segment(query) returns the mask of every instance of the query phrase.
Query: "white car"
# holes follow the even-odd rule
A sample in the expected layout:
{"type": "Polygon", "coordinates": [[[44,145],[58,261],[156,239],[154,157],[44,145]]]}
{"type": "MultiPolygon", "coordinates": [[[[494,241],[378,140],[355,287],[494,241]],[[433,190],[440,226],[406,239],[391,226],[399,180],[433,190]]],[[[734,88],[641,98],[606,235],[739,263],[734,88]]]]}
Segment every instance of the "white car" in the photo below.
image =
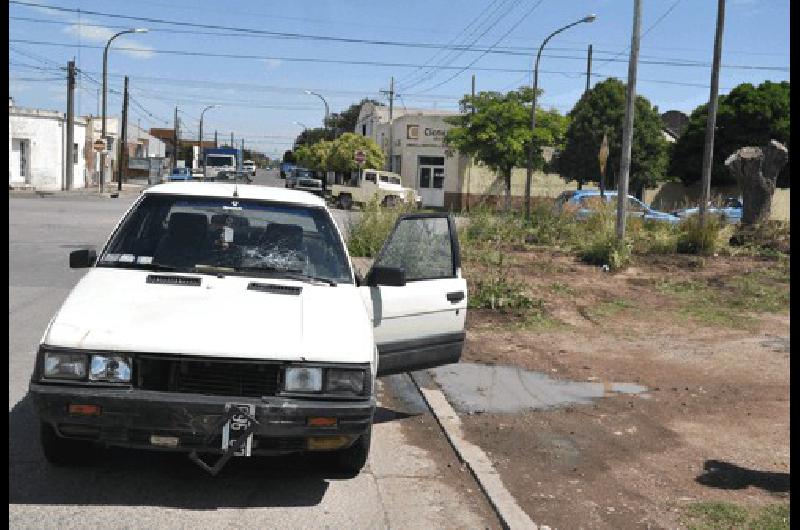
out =
{"type": "Polygon", "coordinates": [[[70,267],[89,268],[50,322],[41,340],[29,388],[41,425],[41,441],[46,458],[55,465],[76,465],[92,458],[91,444],[186,452],[199,465],[214,475],[232,455],[244,456],[328,450],[337,469],[357,474],[367,460],[376,401],[376,377],[457,362],[463,347],[468,288],[461,274],[458,240],[453,218],[446,214],[402,215],[364,280],[355,273],[342,236],[323,200],[304,192],[255,185],[189,182],[160,184],[144,190],[118,224],[99,254],[88,248],[70,253],[70,267]],[[205,462],[200,455],[218,454],[217,463],[205,462]]]}

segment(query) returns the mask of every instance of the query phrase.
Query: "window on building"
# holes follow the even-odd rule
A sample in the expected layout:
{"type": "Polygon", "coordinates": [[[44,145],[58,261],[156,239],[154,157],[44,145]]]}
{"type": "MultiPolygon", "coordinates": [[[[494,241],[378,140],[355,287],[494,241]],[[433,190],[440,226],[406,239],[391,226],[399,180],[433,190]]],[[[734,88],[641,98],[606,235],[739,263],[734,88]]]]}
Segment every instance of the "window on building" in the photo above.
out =
{"type": "Polygon", "coordinates": [[[444,157],[424,156],[419,156],[419,166],[444,166],[444,157]]]}
{"type": "Polygon", "coordinates": [[[75,143],[73,145],[73,164],[78,164],[79,154],[79,144],[75,143]]]}

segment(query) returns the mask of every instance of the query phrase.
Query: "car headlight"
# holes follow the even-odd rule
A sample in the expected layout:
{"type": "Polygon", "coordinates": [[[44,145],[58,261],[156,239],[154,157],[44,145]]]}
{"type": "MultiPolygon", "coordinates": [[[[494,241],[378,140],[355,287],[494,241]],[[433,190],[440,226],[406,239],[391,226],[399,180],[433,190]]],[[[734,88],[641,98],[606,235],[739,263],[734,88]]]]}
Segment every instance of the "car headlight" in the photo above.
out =
{"type": "Polygon", "coordinates": [[[325,388],[326,392],[336,394],[353,394],[360,395],[364,393],[366,375],[366,371],[362,369],[355,370],[351,369],[334,369],[332,368],[327,370],[327,375],[325,388]]]}
{"type": "Polygon", "coordinates": [[[297,366],[295,367],[287,367],[285,371],[284,384],[284,390],[288,392],[320,392],[322,389],[322,368],[316,367],[303,367],[297,366]]]}
{"type": "Polygon", "coordinates": [[[97,354],[91,356],[89,380],[115,383],[124,382],[130,382],[131,378],[130,360],[125,356],[113,354],[97,354]]]}
{"type": "Polygon", "coordinates": [[[56,379],[71,379],[76,380],[85,379],[87,359],[85,354],[68,353],[50,352],[46,352],[44,359],[44,377],[56,379]]]}

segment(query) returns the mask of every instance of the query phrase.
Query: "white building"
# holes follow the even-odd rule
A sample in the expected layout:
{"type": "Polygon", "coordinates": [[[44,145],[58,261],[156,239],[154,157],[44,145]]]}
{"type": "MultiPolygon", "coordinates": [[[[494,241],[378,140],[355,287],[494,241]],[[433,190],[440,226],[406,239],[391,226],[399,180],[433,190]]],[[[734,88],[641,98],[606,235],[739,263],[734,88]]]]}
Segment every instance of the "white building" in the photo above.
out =
{"type": "Polygon", "coordinates": [[[66,178],[65,157],[72,157],[73,169],[73,189],[87,186],[86,156],[86,119],[75,117],[73,144],[71,150],[66,147],[66,118],[64,113],[53,111],[16,107],[10,99],[9,114],[9,187],[30,187],[35,189],[52,191],[66,189],[66,178]]]}
{"type": "Polygon", "coordinates": [[[412,187],[418,190],[426,206],[442,207],[450,204],[453,194],[460,194],[459,178],[468,159],[445,147],[443,141],[447,130],[452,127],[444,121],[446,117],[457,115],[459,112],[433,109],[413,109],[398,107],[393,108],[392,125],[389,124],[389,108],[368,102],[362,105],[355,129],[355,133],[372,138],[383,150],[391,163],[389,169],[401,175],[404,186],[412,187]]]}

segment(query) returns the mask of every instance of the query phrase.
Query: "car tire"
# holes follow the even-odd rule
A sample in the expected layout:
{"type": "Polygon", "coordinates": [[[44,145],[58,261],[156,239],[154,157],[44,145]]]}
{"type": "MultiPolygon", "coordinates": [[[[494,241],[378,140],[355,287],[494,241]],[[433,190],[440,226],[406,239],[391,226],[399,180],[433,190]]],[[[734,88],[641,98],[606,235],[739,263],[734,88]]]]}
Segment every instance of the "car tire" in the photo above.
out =
{"type": "Polygon", "coordinates": [[[368,431],[362,435],[349,447],[335,452],[332,463],[336,471],[355,476],[362,470],[366,463],[368,458],[370,448],[371,440],[372,425],[370,425],[368,431]]]}
{"type": "Polygon", "coordinates": [[[342,194],[339,198],[339,205],[341,209],[347,210],[351,210],[353,204],[352,197],[348,194],[342,194]]]}
{"type": "Polygon", "coordinates": [[[42,422],[40,425],[40,438],[42,450],[47,461],[51,464],[61,467],[72,467],[81,465],[86,463],[90,460],[92,453],[92,443],[88,441],[63,438],[59,436],[51,425],[42,422]]]}

